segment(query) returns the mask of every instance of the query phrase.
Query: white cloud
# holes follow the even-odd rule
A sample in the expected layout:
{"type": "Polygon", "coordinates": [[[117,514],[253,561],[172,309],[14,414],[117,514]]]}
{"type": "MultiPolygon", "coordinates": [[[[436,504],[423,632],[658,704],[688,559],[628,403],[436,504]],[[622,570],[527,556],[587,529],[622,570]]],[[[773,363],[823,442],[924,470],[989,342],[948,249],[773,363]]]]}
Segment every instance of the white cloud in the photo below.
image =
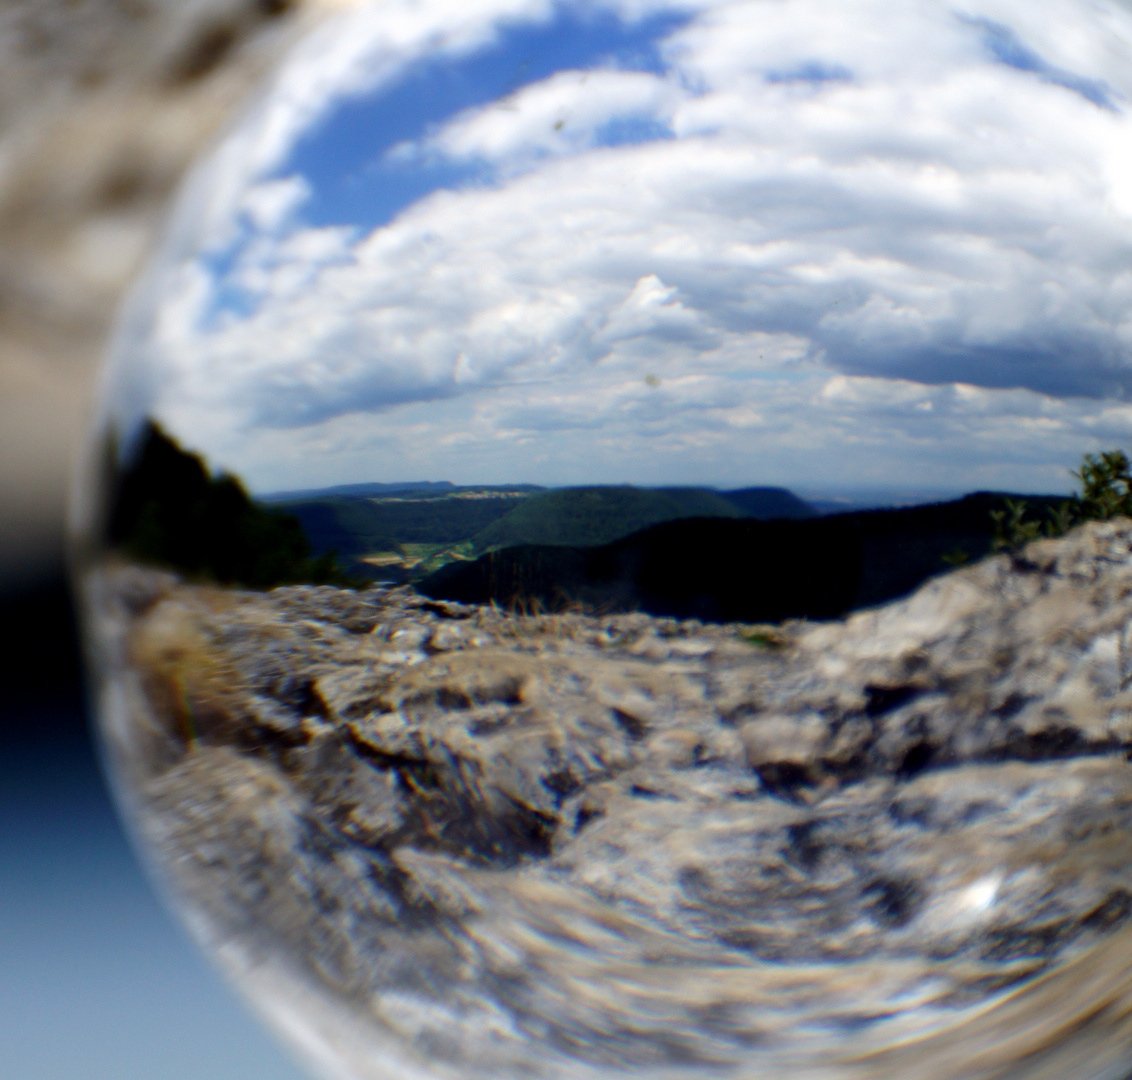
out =
{"type": "Polygon", "coordinates": [[[160,370],[158,410],[189,438],[268,486],[286,486],[284,468],[306,469],[313,480],[375,474],[366,446],[396,447],[397,470],[470,479],[675,478],[742,482],[795,476],[838,453],[840,470],[879,473],[917,466],[926,475],[978,478],[977,453],[1045,477],[1055,456],[1127,427],[1124,413],[1077,400],[1132,394],[1132,17],[1119,5],[1048,0],[972,0],[959,10],[942,0],[804,0],[712,2],[661,45],[669,70],[561,72],[487,106],[461,112],[395,154],[401,164],[474,161],[484,170],[474,185],[433,192],[369,235],[301,226],[306,180],[271,175],[298,134],[347,94],[380,85],[430,50],[454,56],[491,39],[504,19],[548,20],[545,2],[428,3],[381,5],[313,44],[196,178],[171,245],[122,341],[131,356],[160,370]],[[250,232],[222,272],[200,258],[233,239],[238,225],[250,232]],[[331,441],[321,460],[284,450],[331,441]]]}
{"type": "Polygon", "coordinates": [[[403,144],[392,153],[402,160],[433,157],[488,160],[498,169],[512,171],[532,166],[549,157],[577,153],[610,138],[609,125],[637,120],[665,131],[678,104],[688,93],[671,81],[646,72],[602,70],[563,72],[529,86],[501,100],[456,117],[437,134],[419,144],[403,144]]]}
{"type": "Polygon", "coordinates": [[[677,298],[678,288],[665,285],[655,274],[647,274],[637,281],[628,297],[610,312],[603,325],[593,336],[593,341],[600,346],[645,337],[659,337],[671,340],[694,339],[703,337],[703,324],[699,313],[688,308],[677,298]]]}
{"type": "Polygon", "coordinates": [[[291,176],[280,179],[274,179],[255,184],[247,189],[243,194],[236,212],[245,216],[255,231],[271,235],[275,234],[292,222],[297,212],[309,199],[312,193],[309,183],[302,176],[291,176]]]}

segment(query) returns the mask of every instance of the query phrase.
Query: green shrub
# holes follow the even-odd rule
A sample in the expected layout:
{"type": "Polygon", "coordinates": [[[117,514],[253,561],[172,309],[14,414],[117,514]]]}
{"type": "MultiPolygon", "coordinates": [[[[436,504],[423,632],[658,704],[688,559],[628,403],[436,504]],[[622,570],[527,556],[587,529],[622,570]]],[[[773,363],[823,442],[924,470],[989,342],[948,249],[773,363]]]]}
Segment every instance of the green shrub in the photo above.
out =
{"type": "Polygon", "coordinates": [[[1132,467],[1126,454],[1117,448],[1096,455],[1086,454],[1079,469],[1071,473],[1080,483],[1081,491],[1055,507],[1047,509],[1045,520],[1027,519],[1028,505],[1024,499],[1006,499],[1003,509],[991,511],[994,550],[1015,553],[1040,535],[1055,537],[1064,535],[1073,527],[1086,521],[1107,520],[1121,516],[1132,517],[1132,467]]]}
{"type": "Polygon", "coordinates": [[[1079,520],[1107,520],[1119,516],[1132,516],[1132,477],[1129,472],[1129,460],[1123,451],[1115,449],[1096,455],[1086,454],[1080,469],[1072,474],[1081,482],[1082,490],[1077,502],[1079,520]]]}
{"type": "Polygon", "coordinates": [[[1028,508],[1025,500],[1007,498],[1004,502],[1004,508],[990,511],[993,527],[992,550],[1016,552],[1040,535],[1041,522],[1033,520],[1026,521],[1025,516],[1028,508]]]}

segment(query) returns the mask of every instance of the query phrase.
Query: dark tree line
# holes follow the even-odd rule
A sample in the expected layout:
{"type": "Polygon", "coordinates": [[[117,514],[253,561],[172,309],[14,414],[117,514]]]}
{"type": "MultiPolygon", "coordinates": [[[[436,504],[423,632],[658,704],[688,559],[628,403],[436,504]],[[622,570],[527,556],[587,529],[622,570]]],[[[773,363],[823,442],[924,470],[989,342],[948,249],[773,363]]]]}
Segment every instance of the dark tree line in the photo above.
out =
{"type": "Polygon", "coordinates": [[[108,546],[142,562],[169,567],[194,579],[258,588],[298,582],[353,585],[340,569],[333,553],[314,557],[299,521],[291,515],[259,506],[251,499],[238,479],[228,473],[211,474],[201,456],[184,450],[155,423],[149,420],[125,463],[119,469],[111,482],[106,538],[108,546]]]}

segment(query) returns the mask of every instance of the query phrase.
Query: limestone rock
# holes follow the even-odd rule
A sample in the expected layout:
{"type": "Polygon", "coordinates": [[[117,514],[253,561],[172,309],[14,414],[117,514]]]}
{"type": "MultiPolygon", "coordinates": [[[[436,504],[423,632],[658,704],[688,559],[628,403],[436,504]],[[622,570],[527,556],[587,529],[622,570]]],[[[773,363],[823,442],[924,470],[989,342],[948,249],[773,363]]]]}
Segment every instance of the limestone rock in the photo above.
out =
{"type": "MultiPolygon", "coordinates": [[[[314,979],[428,1056],[480,1062],[486,1076],[537,1068],[538,1075],[573,1075],[578,1050],[593,1069],[650,1066],[662,1052],[715,1063],[792,1053],[800,1030],[846,1023],[845,1046],[861,1052],[918,1023],[930,1028],[964,1009],[984,1010],[1120,933],[1132,914],[1132,521],[1096,524],[933,580],[908,599],[834,623],[754,627],[654,619],[641,615],[526,615],[427,601],[405,589],[285,588],[262,594],[195,587],[135,569],[107,567],[90,582],[107,641],[118,641],[129,717],[113,734],[128,785],[139,793],[155,850],[211,931],[294,957],[314,979]],[[485,1015],[504,1023],[485,1035],[485,1015]]],[[[1050,1010],[1050,981],[1031,984],[1050,1010]]]]}

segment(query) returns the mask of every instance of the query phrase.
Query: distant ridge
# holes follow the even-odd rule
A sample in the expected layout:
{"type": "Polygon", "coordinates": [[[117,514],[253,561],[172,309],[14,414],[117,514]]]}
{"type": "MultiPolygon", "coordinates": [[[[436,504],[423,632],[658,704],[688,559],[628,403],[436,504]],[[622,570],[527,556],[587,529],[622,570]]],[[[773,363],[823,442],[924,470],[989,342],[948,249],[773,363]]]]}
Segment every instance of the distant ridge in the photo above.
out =
{"type": "Polygon", "coordinates": [[[531,485],[458,485],[446,480],[394,483],[345,484],[312,491],[276,492],[260,501],[297,516],[315,552],[335,552],[354,572],[384,580],[409,581],[452,559],[466,560],[490,550],[525,544],[593,546],[609,543],[655,524],[692,517],[759,520],[812,518],[816,511],[786,488],[764,486],[722,491],[706,487],[677,486],[650,488],[627,485],[597,485],[547,489],[531,485]]]}
{"type": "Polygon", "coordinates": [[[722,494],[705,488],[645,488],[605,485],[555,489],[530,496],[473,537],[474,546],[479,551],[525,544],[543,544],[573,546],[593,546],[609,543],[654,524],[691,517],[740,518],[743,512],[722,494]]]}
{"type": "Polygon", "coordinates": [[[744,517],[760,520],[794,520],[816,517],[821,511],[785,488],[760,486],[719,492],[721,496],[737,508],[744,517]]]}
{"type": "Polygon", "coordinates": [[[273,492],[257,496],[258,501],[268,503],[288,502],[338,496],[380,497],[412,492],[441,494],[455,489],[455,485],[447,481],[420,481],[416,482],[381,483],[375,482],[346,484],[314,489],[303,489],[273,492]]]}

